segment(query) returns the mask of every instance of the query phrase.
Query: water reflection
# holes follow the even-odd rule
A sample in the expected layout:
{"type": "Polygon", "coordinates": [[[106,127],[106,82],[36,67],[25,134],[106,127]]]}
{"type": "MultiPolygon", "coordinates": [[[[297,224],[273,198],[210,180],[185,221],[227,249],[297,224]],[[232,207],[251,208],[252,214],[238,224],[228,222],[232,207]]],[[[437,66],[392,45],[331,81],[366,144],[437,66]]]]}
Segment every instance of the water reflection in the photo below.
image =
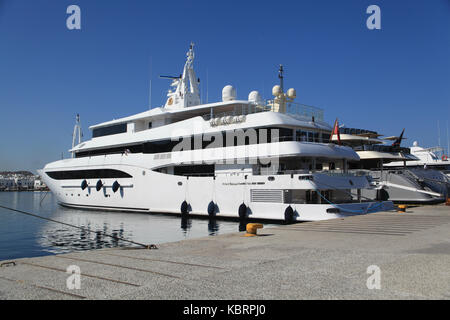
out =
{"type": "MultiPolygon", "coordinates": [[[[220,223],[218,222],[217,218],[213,217],[209,217],[207,221],[208,221],[207,225],[208,235],[211,236],[215,236],[219,234],[220,227],[220,223]]],[[[192,225],[192,218],[189,218],[189,216],[183,216],[182,214],[181,219],[181,224],[180,226],[182,230],[186,233],[191,229],[192,225]]],[[[197,218],[203,220],[205,219],[203,218],[197,218]]]]}
{"type": "Polygon", "coordinates": [[[212,236],[217,235],[219,231],[219,225],[216,218],[209,218],[208,223],[208,227],[209,235],[212,236]]]}
{"type": "Polygon", "coordinates": [[[0,203],[6,206],[38,214],[38,215],[80,227],[81,229],[55,223],[3,210],[0,214],[0,260],[28,257],[53,253],[62,253],[85,250],[129,246],[134,246],[123,239],[145,244],[156,244],[179,241],[190,238],[196,238],[240,231],[245,231],[246,221],[226,221],[214,218],[195,218],[187,216],[152,214],[91,211],[72,209],[59,206],[50,192],[42,202],[45,193],[22,192],[0,192],[0,203]]]}
{"type": "Polygon", "coordinates": [[[192,220],[187,217],[189,216],[183,215],[181,217],[181,230],[183,230],[185,235],[186,234],[187,234],[192,225],[192,220]]]}
{"type": "Polygon", "coordinates": [[[246,219],[240,219],[239,222],[239,229],[238,227],[239,232],[244,231],[246,230],[246,226],[248,222],[246,219]]]}
{"type": "MultiPolygon", "coordinates": [[[[93,228],[90,223],[81,226],[83,229],[79,229],[68,227],[60,227],[56,228],[54,223],[45,226],[42,230],[40,235],[39,242],[46,252],[61,253],[94,249],[119,247],[122,246],[129,246],[129,243],[120,239],[128,238],[127,237],[124,232],[123,228],[111,230],[106,223],[101,230],[93,228]]],[[[130,232],[128,236],[132,235],[130,232]]]]}

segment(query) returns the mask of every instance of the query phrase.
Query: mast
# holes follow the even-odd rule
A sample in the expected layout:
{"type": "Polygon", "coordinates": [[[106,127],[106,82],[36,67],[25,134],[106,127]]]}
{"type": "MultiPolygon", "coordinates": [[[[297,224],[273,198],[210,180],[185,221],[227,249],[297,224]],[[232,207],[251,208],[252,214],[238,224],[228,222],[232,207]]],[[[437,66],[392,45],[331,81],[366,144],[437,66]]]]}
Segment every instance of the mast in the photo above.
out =
{"type": "MultiPolygon", "coordinates": [[[[76,122],[74,127],[72,143],[72,149],[77,145],[81,143],[82,139],[82,135],[80,121],[80,117],[78,113],[76,116],[76,122]],[[78,143],[77,141],[78,139],[78,143]]],[[[72,158],[74,158],[75,154],[76,153],[72,152],[72,158]]]]}
{"type": "Polygon", "coordinates": [[[280,64],[279,67],[279,74],[278,76],[280,80],[280,87],[282,92],[284,92],[284,77],[283,73],[284,73],[283,65],[280,64]]]}
{"type": "Polygon", "coordinates": [[[201,103],[199,87],[199,79],[197,79],[193,68],[193,64],[195,56],[194,51],[194,45],[192,42],[186,55],[187,55],[186,63],[185,64],[182,75],[178,77],[166,76],[160,76],[160,77],[172,79],[171,87],[174,89],[170,89],[167,95],[168,98],[165,105],[165,108],[174,108],[178,109],[193,106],[199,105],[201,103]]]}
{"type": "Polygon", "coordinates": [[[280,81],[280,84],[273,87],[272,92],[273,96],[275,97],[271,105],[272,111],[276,112],[285,113],[287,112],[287,104],[293,101],[296,97],[296,93],[295,89],[291,88],[285,94],[284,89],[284,67],[280,63],[278,73],[278,77],[280,81]]]}

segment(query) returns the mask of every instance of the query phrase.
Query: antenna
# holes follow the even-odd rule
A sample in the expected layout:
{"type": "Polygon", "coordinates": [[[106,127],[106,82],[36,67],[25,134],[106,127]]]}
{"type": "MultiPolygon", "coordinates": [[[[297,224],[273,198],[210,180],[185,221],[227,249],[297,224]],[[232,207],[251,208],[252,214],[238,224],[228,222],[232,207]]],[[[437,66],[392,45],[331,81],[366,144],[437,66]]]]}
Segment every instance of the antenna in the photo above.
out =
{"type": "Polygon", "coordinates": [[[450,149],[449,134],[449,124],[447,119],[447,157],[450,153],[450,149]]]}
{"type": "Polygon", "coordinates": [[[149,109],[153,108],[152,107],[152,55],[150,58],[150,71],[149,69],[150,74],[149,77],[150,75],[149,86],[149,109]]]}
{"type": "Polygon", "coordinates": [[[441,146],[440,135],[440,129],[439,120],[437,121],[438,135],[438,144],[439,148],[441,146]]]}
{"type": "Polygon", "coordinates": [[[278,76],[280,80],[280,83],[281,91],[284,92],[284,77],[283,73],[284,73],[283,65],[280,64],[279,67],[279,74],[278,76]]]}
{"type": "Polygon", "coordinates": [[[209,81],[208,76],[208,69],[206,69],[206,103],[207,105],[209,100],[208,97],[208,79],[209,81]]]}

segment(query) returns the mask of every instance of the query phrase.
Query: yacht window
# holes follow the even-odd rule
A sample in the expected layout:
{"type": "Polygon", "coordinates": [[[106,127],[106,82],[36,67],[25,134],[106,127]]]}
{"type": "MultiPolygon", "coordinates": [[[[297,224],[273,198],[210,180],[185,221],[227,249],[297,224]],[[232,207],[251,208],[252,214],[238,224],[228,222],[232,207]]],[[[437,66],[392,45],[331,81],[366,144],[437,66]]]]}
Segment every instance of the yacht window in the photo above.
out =
{"type": "MultiPolygon", "coordinates": [[[[209,146],[212,147],[220,147],[216,145],[230,146],[247,145],[262,143],[268,143],[280,141],[293,141],[293,129],[272,127],[273,128],[258,128],[253,131],[248,130],[243,132],[243,136],[235,132],[230,133],[225,131],[209,134],[207,138],[200,136],[185,137],[178,140],[173,140],[169,139],[157,141],[152,141],[133,145],[129,145],[85,151],[76,152],[75,155],[76,158],[110,154],[133,153],[145,153],[149,154],[160,153],[168,153],[173,151],[174,147],[183,141],[182,139],[186,139],[187,149],[190,145],[191,150],[204,149],[209,146]],[[222,144],[219,138],[222,136],[222,144]],[[227,139],[231,140],[228,143],[227,139]]],[[[95,129],[94,134],[99,137],[102,132],[95,129]]],[[[124,129],[126,133],[126,123],[124,129]]],[[[97,129],[105,129],[110,127],[97,129]]]]}
{"type": "Polygon", "coordinates": [[[75,153],[75,157],[78,158],[92,156],[100,155],[113,154],[135,153],[142,153],[144,145],[142,144],[138,144],[140,145],[129,145],[121,147],[116,147],[104,149],[95,149],[97,150],[84,151],[75,153]]]}
{"type": "Polygon", "coordinates": [[[215,165],[194,165],[190,166],[175,166],[174,169],[174,175],[185,176],[214,176],[215,169],[215,165]]]}
{"type": "Polygon", "coordinates": [[[125,172],[119,170],[111,169],[91,169],[87,170],[78,170],[56,171],[50,171],[45,173],[51,178],[57,180],[64,180],[85,179],[89,179],[112,178],[132,178],[132,176],[125,172]]]}
{"type": "Polygon", "coordinates": [[[93,134],[92,132],[93,138],[98,137],[123,133],[127,132],[127,124],[125,123],[122,124],[114,125],[113,126],[103,127],[95,129],[93,129],[93,134]]]}
{"type": "Polygon", "coordinates": [[[320,141],[319,136],[319,132],[314,132],[313,134],[313,138],[314,142],[319,143],[320,141]]]}
{"type": "Polygon", "coordinates": [[[296,132],[297,139],[295,140],[300,141],[307,141],[307,133],[306,131],[298,130],[296,132]]]}

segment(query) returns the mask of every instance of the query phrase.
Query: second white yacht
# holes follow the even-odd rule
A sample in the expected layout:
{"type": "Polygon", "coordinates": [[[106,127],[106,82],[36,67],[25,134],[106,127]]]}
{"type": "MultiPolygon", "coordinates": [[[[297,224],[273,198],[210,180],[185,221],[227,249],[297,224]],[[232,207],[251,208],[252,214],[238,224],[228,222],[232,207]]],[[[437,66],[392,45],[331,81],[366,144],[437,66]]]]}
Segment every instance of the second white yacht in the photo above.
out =
{"type": "MultiPolygon", "coordinates": [[[[450,161],[447,155],[443,154],[439,157],[437,152],[442,152],[444,148],[438,147],[424,148],[419,146],[418,142],[414,140],[413,145],[410,149],[411,150],[411,154],[418,158],[416,161],[411,161],[406,164],[407,167],[412,168],[426,168],[431,169],[438,170],[442,172],[450,178],[450,161]]],[[[390,167],[397,167],[403,165],[398,162],[391,162],[393,163],[385,164],[385,166],[390,167]]]]}
{"type": "Polygon", "coordinates": [[[373,190],[364,190],[363,195],[370,198],[388,199],[398,203],[437,203],[444,202],[448,193],[445,176],[441,172],[434,170],[426,170],[422,168],[413,168],[408,164],[420,161],[409,149],[400,146],[403,138],[403,131],[399,138],[398,136],[379,138],[383,136],[374,131],[352,128],[342,128],[338,129],[339,135],[333,134],[331,140],[345,145],[350,146],[357,152],[361,160],[359,163],[352,163],[350,168],[352,172],[365,172],[372,177],[372,183],[376,188],[373,190]],[[389,140],[393,144],[385,144],[389,140]]]}

